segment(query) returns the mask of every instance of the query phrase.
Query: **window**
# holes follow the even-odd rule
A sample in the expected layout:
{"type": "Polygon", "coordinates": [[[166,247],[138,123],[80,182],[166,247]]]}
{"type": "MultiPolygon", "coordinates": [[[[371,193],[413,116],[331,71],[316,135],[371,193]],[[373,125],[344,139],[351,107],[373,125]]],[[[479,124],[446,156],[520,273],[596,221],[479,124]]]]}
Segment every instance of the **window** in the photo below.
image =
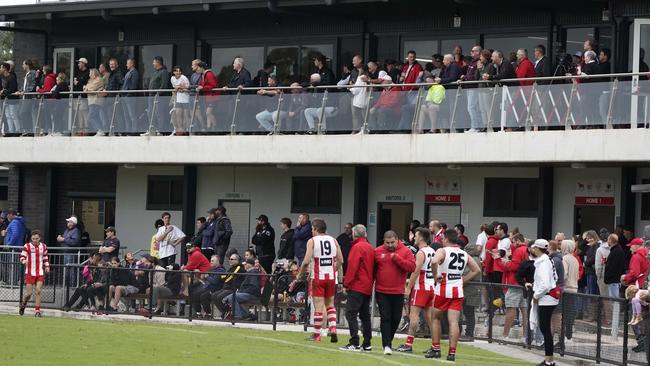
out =
{"type": "Polygon", "coordinates": [[[183,202],[183,176],[148,176],[147,195],[147,199],[146,210],[181,210],[183,202]]]}
{"type": "Polygon", "coordinates": [[[506,60],[511,52],[516,52],[520,48],[525,48],[528,52],[529,58],[533,58],[534,49],[537,45],[541,44],[545,46],[547,50],[549,49],[547,35],[544,33],[532,33],[525,36],[509,37],[494,36],[486,35],[484,42],[484,48],[486,49],[501,50],[503,53],[506,60]]]}
{"type": "Polygon", "coordinates": [[[442,40],[440,47],[441,53],[444,54],[453,53],[455,47],[459,45],[462,49],[464,55],[471,55],[471,50],[473,46],[479,44],[475,38],[467,38],[463,39],[456,39],[442,40]]]}
{"type": "Polygon", "coordinates": [[[292,205],[291,209],[292,213],[306,212],[311,213],[340,214],[341,210],[341,192],[342,182],[340,177],[293,177],[292,186],[292,205]]]}
{"type": "Polygon", "coordinates": [[[251,77],[255,77],[257,71],[263,67],[264,55],[264,47],[234,47],[232,48],[212,48],[211,61],[211,69],[217,76],[219,86],[226,86],[232,78],[233,72],[232,66],[234,58],[241,57],[244,59],[245,68],[251,73],[251,77]]]}
{"type": "Polygon", "coordinates": [[[567,28],[566,31],[566,53],[573,55],[577,52],[583,52],[584,48],[584,42],[588,39],[596,39],[595,34],[594,28],[567,28]]]}
{"type": "Polygon", "coordinates": [[[536,217],[538,208],[538,180],[533,178],[485,178],[484,203],[484,216],[491,217],[536,217]]]}
{"type": "Polygon", "coordinates": [[[114,47],[101,47],[100,51],[101,53],[101,62],[108,65],[110,58],[116,58],[118,61],[119,68],[125,72],[126,68],[126,60],[135,56],[135,46],[116,46],[114,47]]]}
{"type": "Polygon", "coordinates": [[[0,186],[0,201],[7,201],[8,199],[8,186],[4,185],[2,186],[0,186]]]}
{"type": "Polygon", "coordinates": [[[268,47],[267,53],[267,61],[275,64],[277,77],[281,85],[287,85],[296,81],[300,82],[309,80],[309,76],[315,71],[313,60],[316,55],[321,54],[325,55],[328,61],[326,66],[334,71],[335,60],[333,58],[333,46],[327,44],[315,45],[268,47]]]}
{"type": "Polygon", "coordinates": [[[163,63],[171,73],[171,68],[173,64],[173,45],[149,45],[139,47],[139,55],[137,59],[139,64],[138,68],[140,72],[142,85],[144,89],[148,88],[153,68],[152,64],[154,57],[159,56],[163,57],[163,63]]]}
{"type": "Polygon", "coordinates": [[[426,60],[430,60],[433,54],[439,53],[439,41],[435,40],[428,40],[424,41],[405,41],[403,48],[404,49],[403,56],[403,61],[405,61],[407,56],[407,52],[411,50],[415,51],[418,59],[426,60]]]}
{"type": "MultiPolygon", "coordinates": [[[[641,220],[646,221],[650,221],[650,193],[642,193],[641,196],[641,220]]],[[[650,184],[650,179],[643,179],[641,183],[644,184],[650,184]]]]}

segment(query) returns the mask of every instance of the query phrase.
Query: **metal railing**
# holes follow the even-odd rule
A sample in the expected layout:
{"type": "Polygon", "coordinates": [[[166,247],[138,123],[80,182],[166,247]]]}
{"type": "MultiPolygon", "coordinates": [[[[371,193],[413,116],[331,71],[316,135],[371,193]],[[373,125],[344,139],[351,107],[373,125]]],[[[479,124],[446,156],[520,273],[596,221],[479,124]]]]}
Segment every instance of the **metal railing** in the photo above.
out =
{"type": "Polygon", "coordinates": [[[56,99],[49,93],[20,93],[13,99],[3,99],[0,108],[0,130],[4,136],[31,135],[86,135],[101,132],[112,136],[145,133],[149,135],[178,133],[189,135],[212,134],[270,134],[367,132],[372,133],[403,132],[407,133],[523,130],[631,127],[650,127],[650,84],[646,74],[636,73],[611,74],[494,80],[488,81],[461,81],[444,85],[444,99],[428,95],[428,90],[433,84],[402,84],[327,86],[244,88],[221,88],[206,92],[193,90],[176,91],[171,89],[83,92],[61,92],[56,99]],[[361,88],[367,89],[359,98],[348,91],[361,88]]]}
{"type": "MultiPolygon", "coordinates": [[[[104,283],[105,289],[87,293],[72,286],[67,282],[63,285],[55,281],[46,280],[43,299],[44,307],[74,306],[69,302],[76,290],[83,303],[91,295],[106,306],[111,300],[108,295],[110,284],[118,285],[114,281],[117,271],[137,271],[137,276],[144,280],[135,292],[122,297],[126,309],[131,308],[133,314],[143,315],[149,318],[161,316],[186,318],[189,322],[196,318],[197,311],[206,312],[206,302],[201,300],[202,291],[208,291],[208,315],[201,320],[225,321],[234,324],[242,320],[228,316],[237,305],[237,285],[232,286],[226,293],[219,293],[224,288],[214,291],[203,288],[204,277],[209,275],[233,276],[232,284],[247,276],[263,277],[266,281],[258,297],[246,303],[245,313],[254,310],[255,317],[247,320],[270,325],[274,331],[278,323],[287,322],[291,313],[291,323],[302,323],[305,332],[311,323],[308,287],[289,295],[283,291],[288,281],[281,276],[291,276],[287,273],[265,274],[261,273],[197,272],[175,270],[133,269],[88,266],[103,272],[99,277],[104,283]],[[162,273],[168,276],[178,275],[187,277],[187,296],[181,295],[184,290],[179,289],[178,293],[158,298],[164,305],[165,312],[154,313],[156,300],[150,285],[156,282],[154,276],[162,273]],[[170,310],[169,303],[175,303],[175,311],[170,310]]],[[[650,333],[650,319],[646,309],[644,322],[634,326],[627,325],[632,318],[628,299],[564,292],[553,316],[554,348],[556,353],[615,365],[647,365],[650,360],[650,344],[647,337],[650,333]]],[[[538,330],[528,331],[528,314],[517,309],[509,330],[506,330],[506,307],[517,306],[505,301],[507,291],[519,291],[529,305],[532,294],[521,287],[481,282],[465,283],[465,297],[461,330],[462,337],[525,347],[529,349],[542,349],[543,340],[538,330]]],[[[0,301],[17,302],[22,294],[23,286],[11,289],[0,287],[0,301]]],[[[344,312],[345,293],[338,293],[335,299],[338,315],[338,328],[347,328],[344,312]]],[[[374,296],[371,305],[371,317],[374,331],[379,331],[378,311],[374,296]]],[[[50,277],[55,273],[83,267],[79,265],[52,265],[50,277]]],[[[425,321],[421,319],[416,335],[428,338],[430,333],[425,321]]],[[[19,264],[1,263],[0,268],[19,264]]],[[[443,320],[443,334],[447,334],[446,326],[443,320]]]]}

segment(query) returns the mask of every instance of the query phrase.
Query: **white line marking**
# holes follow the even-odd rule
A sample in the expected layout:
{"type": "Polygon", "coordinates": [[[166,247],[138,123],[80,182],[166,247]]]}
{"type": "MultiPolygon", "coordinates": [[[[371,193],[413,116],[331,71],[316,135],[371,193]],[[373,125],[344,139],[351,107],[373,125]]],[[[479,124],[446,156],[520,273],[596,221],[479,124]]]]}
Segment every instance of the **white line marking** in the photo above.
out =
{"type": "Polygon", "coordinates": [[[193,330],[177,328],[166,327],[148,326],[142,326],[140,327],[155,329],[161,329],[174,331],[181,332],[196,334],[207,335],[208,333],[209,332],[193,330]]]}
{"type": "Polygon", "coordinates": [[[264,337],[251,336],[247,336],[247,338],[251,338],[261,340],[289,345],[294,346],[331,352],[338,353],[347,353],[351,355],[355,355],[359,356],[372,358],[378,361],[390,364],[402,366],[410,366],[407,364],[401,363],[396,361],[390,360],[386,358],[366,353],[358,352],[349,352],[323,347],[312,345],[304,344],[277,339],[264,337]]]}

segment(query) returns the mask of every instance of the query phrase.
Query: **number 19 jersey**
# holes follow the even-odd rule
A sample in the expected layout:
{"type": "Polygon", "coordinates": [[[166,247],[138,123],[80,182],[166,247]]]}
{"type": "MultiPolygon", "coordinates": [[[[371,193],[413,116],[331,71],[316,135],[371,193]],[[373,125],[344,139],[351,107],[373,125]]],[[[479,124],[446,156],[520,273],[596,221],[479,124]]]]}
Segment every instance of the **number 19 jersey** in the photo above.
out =
{"type": "Polygon", "coordinates": [[[467,253],[459,247],[453,246],[440,249],[445,251],[445,257],[444,262],[440,265],[438,270],[442,277],[441,282],[436,284],[435,289],[435,295],[448,299],[459,299],[464,297],[463,286],[463,275],[467,262],[467,253]]]}
{"type": "Polygon", "coordinates": [[[312,238],[314,245],[313,258],[314,256],[314,265],[311,278],[321,280],[330,280],[337,281],[337,276],[336,265],[337,249],[336,242],[334,238],[328,235],[320,235],[312,238]]]}

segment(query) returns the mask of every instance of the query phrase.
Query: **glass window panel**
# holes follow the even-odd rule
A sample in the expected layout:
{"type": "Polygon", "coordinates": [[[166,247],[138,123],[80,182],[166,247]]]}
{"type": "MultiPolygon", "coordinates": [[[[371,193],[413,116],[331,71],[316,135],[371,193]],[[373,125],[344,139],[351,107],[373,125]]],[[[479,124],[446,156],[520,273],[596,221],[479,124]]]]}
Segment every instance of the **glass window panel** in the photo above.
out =
{"type": "Polygon", "coordinates": [[[212,48],[211,59],[211,68],[217,75],[218,82],[220,86],[224,86],[228,84],[233,74],[232,64],[235,57],[241,57],[244,59],[245,67],[251,74],[252,78],[256,75],[257,71],[263,67],[264,57],[264,47],[246,47],[218,48],[212,48]]]}
{"type": "Polygon", "coordinates": [[[463,55],[470,55],[471,48],[478,43],[476,38],[463,38],[461,39],[457,39],[441,40],[441,45],[440,49],[442,54],[453,53],[454,48],[458,45],[462,47],[463,55]]]}
{"type": "Polygon", "coordinates": [[[115,46],[113,47],[101,47],[100,54],[101,52],[101,62],[107,65],[111,58],[115,58],[118,60],[119,68],[126,71],[126,60],[135,56],[135,46],[115,46]]]}
{"type": "Polygon", "coordinates": [[[599,45],[599,49],[606,48],[612,50],[612,40],[611,27],[601,27],[597,29],[599,34],[598,39],[599,45]]]}
{"type": "Polygon", "coordinates": [[[312,207],[316,207],[317,203],[318,185],[316,181],[304,181],[296,179],[293,185],[293,195],[292,199],[294,207],[299,208],[312,207]]]}
{"type": "Polygon", "coordinates": [[[584,41],[590,38],[595,38],[595,34],[594,28],[570,28],[566,30],[566,52],[572,55],[578,52],[583,52],[584,48],[584,41]]]}
{"type": "Polygon", "coordinates": [[[519,48],[523,48],[527,49],[530,56],[532,56],[535,45],[544,44],[548,50],[548,43],[547,36],[543,33],[535,33],[527,36],[519,37],[502,37],[486,35],[484,43],[486,49],[501,50],[506,58],[512,52],[516,52],[519,48]]]}
{"type": "Polygon", "coordinates": [[[341,185],[339,181],[327,181],[323,182],[320,182],[319,186],[318,195],[318,203],[319,207],[331,209],[337,209],[340,205],[340,193],[341,185]]]}
{"type": "Polygon", "coordinates": [[[173,57],[173,45],[148,45],[139,47],[139,56],[137,57],[139,64],[139,69],[143,88],[147,90],[153,69],[152,63],[154,57],[159,56],[163,57],[163,63],[171,73],[171,68],[174,62],[173,57]]]}
{"type": "Polygon", "coordinates": [[[416,52],[417,59],[423,60],[419,62],[423,64],[430,61],[433,54],[439,53],[439,41],[435,40],[426,40],[424,41],[404,41],[403,54],[403,60],[406,60],[406,55],[408,51],[413,50],[416,52]]]}
{"type": "MultiPolygon", "coordinates": [[[[334,53],[332,45],[323,44],[319,45],[305,45],[301,46],[301,66],[300,73],[303,80],[301,81],[307,81],[310,74],[316,71],[313,62],[313,60],[317,55],[322,54],[327,57],[327,66],[336,74],[335,67],[336,63],[333,55],[334,53]]],[[[289,85],[291,81],[296,81],[294,80],[287,80],[285,81],[281,79],[280,82],[285,85],[289,85]]]]}
{"type": "MultiPolygon", "coordinates": [[[[84,47],[82,48],[75,48],[75,61],[79,59],[83,57],[84,58],[88,59],[89,63],[89,68],[98,68],[97,55],[97,49],[94,47],[84,47]]],[[[75,68],[77,63],[75,62],[75,68]]]]}
{"type": "MultiPolygon", "coordinates": [[[[283,84],[287,84],[293,81],[300,81],[304,78],[301,77],[301,66],[302,60],[300,48],[296,46],[292,46],[288,47],[268,47],[267,61],[276,64],[276,74],[280,83],[283,84]]],[[[312,67],[306,70],[313,70],[313,65],[312,67]]]]}

